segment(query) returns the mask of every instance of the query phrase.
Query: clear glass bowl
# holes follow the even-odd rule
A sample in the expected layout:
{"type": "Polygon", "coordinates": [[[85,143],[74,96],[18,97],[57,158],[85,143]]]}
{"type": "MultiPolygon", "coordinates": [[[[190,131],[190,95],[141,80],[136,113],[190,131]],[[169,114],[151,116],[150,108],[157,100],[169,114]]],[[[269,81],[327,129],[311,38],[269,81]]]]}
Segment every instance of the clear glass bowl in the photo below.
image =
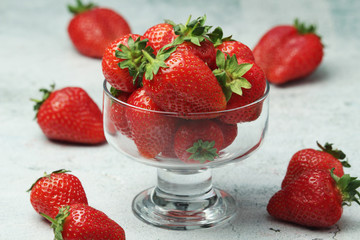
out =
{"type": "MultiPolygon", "coordinates": [[[[135,107],[117,99],[110,92],[110,86],[105,79],[103,86],[104,90],[103,109],[105,135],[108,142],[124,156],[128,158],[157,168],[158,180],[156,186],[141,192],[134,198],[132,208],[135,215],[146,223],[163,228],[178,230],[184,230],[211,227],[227,221],[236,214],[236,203],[233,197],[227,193],[212,186],[211,169],[227,164],[237,162],[248,157],[261,145],[267,129],[269,106],[268,100],[269,84],[267,83],[266,89],[262,97],[253,103],[235,109],[213,112],[188,114],[186,116],[171,112],[156,111],[135,107]],[[138,147],[139,139],[133,139],[124,129],[124,124],[116,121],[123,121],[126,114],[137,114],[137,116],[147,116],[151,115],[152,119],[161,119],[160,123],[165,125],[158,124],[154,125],[165,136],[169,136],[159,145],[164,145],[163,150],[152,157],[144,157],[138,147]],[[191,134],[196,135],[199,128],[209,128],[209,132],[219,131],[213,128],[214,124],[221,127],[224,139],[221,147],[217,147],[217,155],[213,160],[201,161],[191,159],[187,160],[190,153],[182,154],[179,133],[181,129],[192,130],[191,134]]],[[[156,144],[157,139],[149,137],[150,144],[156,144]]],[[[155,128],[153,124],[144,124],[143,128],[150,127],[155,128]]],[[[145,136],[141,141],[147,141],[145,136]]]]}

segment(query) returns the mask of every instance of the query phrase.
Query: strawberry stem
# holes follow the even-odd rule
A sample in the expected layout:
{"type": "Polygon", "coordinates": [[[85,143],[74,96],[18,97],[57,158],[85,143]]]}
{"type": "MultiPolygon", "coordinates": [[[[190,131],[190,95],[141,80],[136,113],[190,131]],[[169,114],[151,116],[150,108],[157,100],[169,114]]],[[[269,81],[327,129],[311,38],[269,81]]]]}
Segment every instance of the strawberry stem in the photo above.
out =
{"type": "Polygon", "coordinates": [[[39,214],[41,215],[45,218],[51,222],[51,227],[53,228],[54,232],[54,240],[63,240],[62,232],[63,230],[63,226],[66,218],[70,215],[70,210],[69,212],[70,206],[67,206],[59,208],[59,212],[55,218],[56,219],[54,219],[50,217],[45,214],[41,213],[39,214]]]}
{"type": "Polygon", "coordinates": [[[78,4],[74,6],[69,4],[68,6],[68,10],[75,15],[84,12],[88,11],[98,6],[96,6],[96,5],[90,2],[91,3],[86,4],[86,5],[81,2],[81,0],[77,0],[76,3],[78,4]]]}
{"type": "Polygon", "coordinates": [[[48,174],[45,172],[44,171],[44,176],[41,177],[36,180],[27,191],[28,192],[30,192],[39,180],[40,180],[45,177],[46,177],[50,178],[51,176],[51,174],[56,173],[62,173],[71,172],[70,170],[60,169],[58,170],[51,172],[53,173],[48,174]]]}
{"type": "MultiPolygon", "coordinates": [[[[318,142],[316,142],[319,148],[324,152],[326,152],[330,154],[334,157],[340,160],[342,160],[346,158],[346,154],[342,151],[338,149],[333,149],[332,145],[334,144],[330,143],[325,143],[325,145],[323,146],[318,142]]],[[[351,166],[348,161],[349,160],[343,160],[345,161],[340,161],[343,166],[343,167],[347,167],[347,168],[351,167],[351,166]]]]}
{"type": "Polygon", "coordinates": [[[43,93],[42,99],[41,100],[32,98],[30,100],[34,102],[35,102],[35,104],[33,108],[36,112],[35,119],[37,118],[38,111],[43,103],[48,99],[50,95],[53,91],[55,88],[55,84],[51,84],[50,86],[50,90],[43,88],[42,87],[39,91],[43,93]]]}
{"type": "Polygon", "coordinates": [[[302,35],[311,33],[316,34],[316,26],[312,24],[308,26],[305,23],[301,22],[296,18],[294,21],[294,26],[297,30],[299,34],[303,34],[302,35]]]}

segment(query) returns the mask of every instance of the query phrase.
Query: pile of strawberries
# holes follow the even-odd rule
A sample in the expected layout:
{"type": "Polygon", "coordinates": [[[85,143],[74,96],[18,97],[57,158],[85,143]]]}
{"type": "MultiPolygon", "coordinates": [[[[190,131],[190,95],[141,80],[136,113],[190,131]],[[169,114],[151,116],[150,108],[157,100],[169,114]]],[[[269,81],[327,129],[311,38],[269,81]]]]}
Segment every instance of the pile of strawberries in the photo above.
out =
{"type": "Polygon", "coordinates": [[[206,16],[193,20],[189,18],[186,24],[176,24],[170,21],[150,27],[143,35],[133,34],[126,35],[116,40],[106,48],[102,61],[102,70],[107,81],[112,87],[111,92],[117,99],[130,105],[140,108],[159,112],[145,112],[118,104],[112,104],[110,111],[110,121],[120,133],[132,139],[136,145],[141,155],[147,158],[152,158],[160,154],[164,157],[174,157],[188,163],[213,161],[220,151],[230,145],[237,135],[237,123],[257,120],[262,110],[262,104],[245,107],[263,96],[266,86],[266,81],[264,73],[254,61],[254,57],[251,50],[245,45],[229,37],[223,38],[222,30],[218,27],[210,33],[211,26],[205,25],[206,16]],[[167,117],[162,116],[167,112],[167,117]],[[234,110],[226,112],[222,110],[234,110]]]}
{"type": "Polygon", "coordinates": [[[30,194],[30,201],[34,209],[38,213],[50,222],[54,232],[55,240],[68,240],[72,239],[83,240],[95,239],[120,240],[125,240],[125,233],[122,227],[110,218],[104,213],[88,205],[87,197],[84,189],[79,179],[75,176],[68,173],[68,170],[61,169],[45,175],[36,180],[29,190],[30,194]]]}
{"type": "MultiPolygon", "coordinates": [[[[170,21],[152,26],[142,35],[132,34],[129,25],[122,16],[110,9],[98,7],[92,4],[85,4],[77,0],[77,6],[70,6],[69,10],[75,14],[68,27],[69,36],[76,49],[82,54],[89,57],[102,58],[102,70],[105,78],[111,86],[111,95],[119,100],[105,106],[110,113],[105,130],[110,134],[120,133],[133,141],[143,157],[150,158],[156,157],[177,158],[186,163],[204,163],[215,160],[220,151],[232,144],[238,134],[237,124],[256,120],[262,112],[262,104],[251,104],[263,97],[266,87],[266,79],[272,84],[283,84],[306,77],[316,70],[323,58],[323,46],[314,25],[306,26],[296,20],[294,25],[278,25],[266,32],[253,50],[231,37],[224,37],[221,28],[213,28],[205,24],[206,16],[193,20],[189,18],[186,24],[176,24],[170,21]]],[[[356,190],[360,185],[360,181],[344,173],[342,163],[345,167],[348,162],[340,162],[346,157],[343,152],[333,149],[331,144],[325,144],[320,150],[302,149],[292,157],[280,190],[269,201],[267,211],[272,217],[310,227],[326,227],[334,225],[342,216],[342,205],[355,201],[360,204],[360,193],[356,190]]],[[[78,178],[60,169],[39,179],[31,188],[30,201],[36,211],[52,223],[56,239],[125,239],[124,230],[103,213],[89,206],[85,192],[78,178]]],[[[39,89],[44,95],[42,100],[34,100],[38,123],[44,134],[52,140],[84,144],[99,144],[105,142],[102,112],[85,91],[78,87],[66,87],[58,90],[50,89],[39,89]]]]}

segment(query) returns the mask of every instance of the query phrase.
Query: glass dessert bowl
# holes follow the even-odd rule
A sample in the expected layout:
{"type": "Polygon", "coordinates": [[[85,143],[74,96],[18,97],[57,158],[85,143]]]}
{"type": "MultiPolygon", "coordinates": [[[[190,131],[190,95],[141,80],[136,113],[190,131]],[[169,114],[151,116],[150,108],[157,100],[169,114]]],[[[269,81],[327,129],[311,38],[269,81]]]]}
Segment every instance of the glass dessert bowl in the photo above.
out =
{"type": "Polygon", "coordinates": [[[235,163],[248,157],[259,147],[263,140],[267,127],[269,106],[268,101],[269,86],[267,82],[266,89],[262,97],[248,105],[233,109],[221,111],[181,115],[177,113],[150,110],[133,106],[113,96],[110,91],[110,86],[105,79],[103,86],[104,90],[103,109],[105,134],[107,141],[125,157],[157,168],[157,185],[141,192],[133,200],[132,208],[135,215],[146,223],[159,227],[177,230],[185,230],[211,227],[227,221],[237,213],[236,200],[231,195],[220,189],[213,187],[211,169],[231,163],[235,163]]]}

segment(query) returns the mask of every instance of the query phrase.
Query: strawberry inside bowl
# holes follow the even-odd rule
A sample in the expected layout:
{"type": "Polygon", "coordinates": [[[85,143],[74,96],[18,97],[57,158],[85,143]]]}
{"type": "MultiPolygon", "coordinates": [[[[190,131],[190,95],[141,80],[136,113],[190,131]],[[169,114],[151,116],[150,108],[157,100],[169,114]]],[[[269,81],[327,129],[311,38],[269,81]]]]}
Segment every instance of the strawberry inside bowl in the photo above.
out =
{"type": "Polygon", "coordinates": [[[134,198],[133,209],[136,216],[142,220],[152,225],[169,229],[184,230],[208,227],[214,226],[231,218],[236,212],[235,200],[227,193],[212,186],[211,177],[211,169],[223,165],[237,162],[246,158],[258,148],[264,139],[267,127],[269,106],[268,102],[269,86],[268,82],[260,98],[243,106],[216,111],[187,113],[166,111],[159,107],[142,86],[130,94],[113,89],[106,79],[103,84],[103,115],[105,134],[107,141],[124,156],[130,160],[134,160],[157,168],[158,174],[158,182],[156,186],[142,192],[134,198]]]}
{"type": "Polygon", "coordinates": [[[245,159],[259,147],[265,135],[268,119],[268,99],[269,87],[263,71],[254,61],[254,56],[247,46],[229,37],[224,38],[220,26],[210,32],[211,26],[205,25],[206,16],[193,20],[189,18],[185,24],[176,24],[170,21],[150,27],[143,35],[129,34],[118,39],[108,46],[102,59],[102,69],[105,80],[104,84],[103,115],[106,140],[125,157],[157,168],[158,174],[157,185],[142,192],[135,197],[132,207],[136,216],[148,224],[168,229],[183,230],[210,227],[220,224],[234,216],[236,212],[235,200],[227,193],[212,186],[211,169],[223,165],[245,159]]]}

